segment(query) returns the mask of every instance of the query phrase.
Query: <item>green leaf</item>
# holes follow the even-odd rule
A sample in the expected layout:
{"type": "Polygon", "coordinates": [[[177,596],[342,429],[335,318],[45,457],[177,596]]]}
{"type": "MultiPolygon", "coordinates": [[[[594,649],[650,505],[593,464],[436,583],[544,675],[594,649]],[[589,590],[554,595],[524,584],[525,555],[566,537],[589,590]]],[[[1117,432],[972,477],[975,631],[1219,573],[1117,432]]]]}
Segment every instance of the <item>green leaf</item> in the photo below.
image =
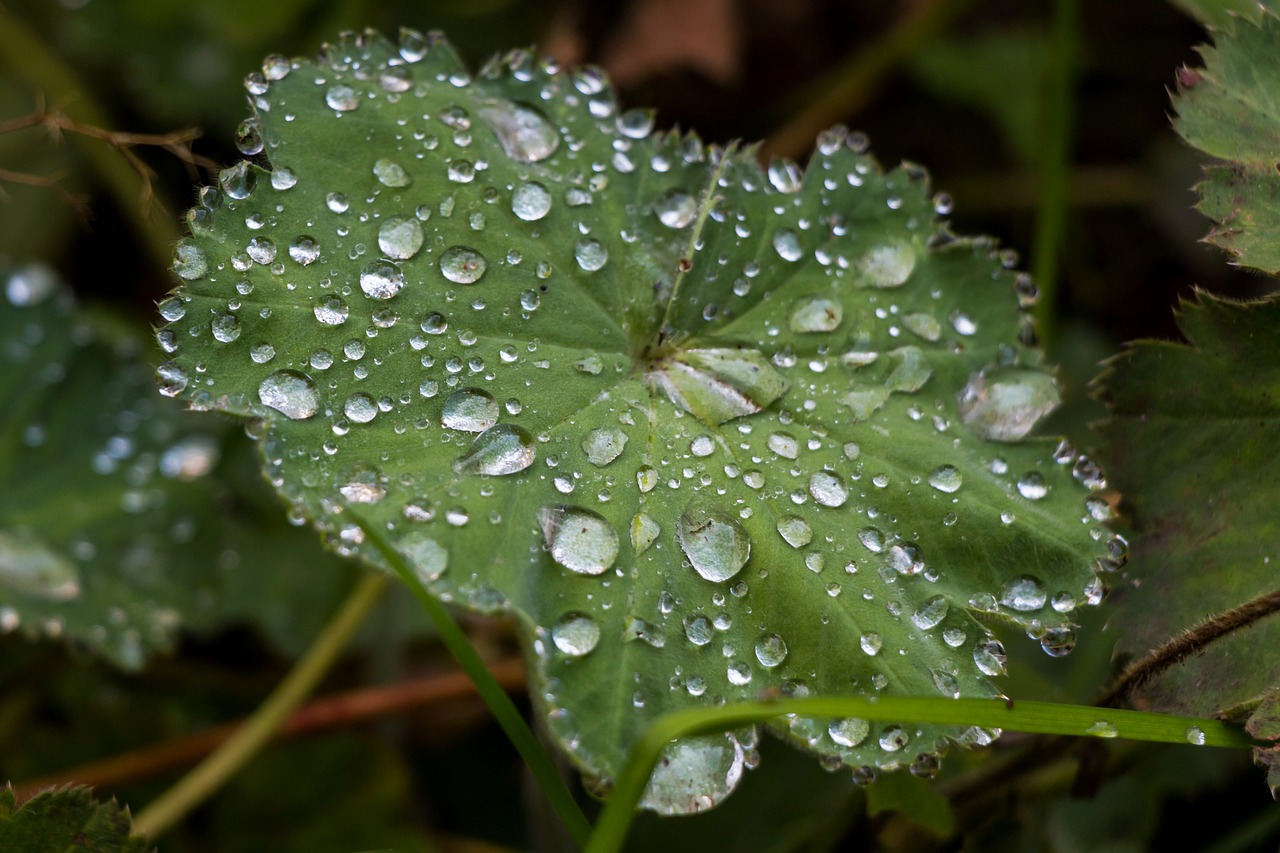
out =
{"type": "Polygon", "coordinates": [[[1229,27],[1236,18],[1246,18],[1256,21],[1265,14],[1264,9],[1274,11],[1275,7],[1273,3],[1256,0],[1174,0],[1175,5],[1204,24],[1215,29],[1229,27]]]}
{"type": "Polygon", "coordinates": [[[1240,20],[1218,33],[1215,47],[1203,47],[1204,69],[1182,69],[1174,105],[1178,112],[1174,127],[1189,143],[1226,163],[1205,167],[1205,180],[1197,187],[1202,197],[1198,209],[1217,223],[1206,239],[1230,253],[1241,265],[1280,275],[1280,102],[1275,98],[1280,86],[1280,17],[1269,11],[1260,15],[1260,23],[1240,20]]]}
{"type": "MultiPolygon", "coordinates": [[[[1126,630],[1118,648],[1137,657],[1212,616],[1236,607],[1276,589],[1274,545],[1280,533],[1278,496],[1260,483],[1259,475],[1275,466],[1275,433],[1280,421],[1280,361],[1269,354],[1280,322],[1280,300],[1238,304],[1200,293],[1199,301],[1183,306],[1179,325],[1190,344],[1142,341],[1114,360],[1101,382],[1114,416],[1099,429],[1108,443],[1108,473],[1124,499],[1121,508],[1137,535],[1116,622],[1126,630]]],[[[1280,656],[1269,652],[1280,647],[1280,621],[1271,617],[1225,637],[1171,669],[1144,688],[1145,698],[1157,709],[1206,716],[1253,700],[1280,683],[1280,656]]]]}
{"type": "Polygon", "coordinates": [[[187,414],[154,394],[153,367],[142,356],[142,340],[102,318],[78,311],[50,268],[35,264],[0,272],[5,291],[0,316],[0,398],[7,402],[6,418],[0,424],[0,502],[0,629],[68,639],[131,669],[140,667],[151,652],[171,647],[180,628],[206,630],[250,617],[287,649],[298,649],[310,639],[349,585],[349,569],[269,513],[256,520],[243,511],[248,493],[232,491],[224,477],[236,471],[223,457],[234,452],[237,429],[187,414]],[[284,558],[308,554],[309,583],[299,584],[284,558]]]}
{"type": "Polygon", "coordinates": [[[956,822],[949,802],[945,795],[927,781],[907,774],[892,774],[877,779],[867,790],[867,814],[873,816],[889,811],[898,811],[931,834],[944,839],[955,832],[956,822]]]}
{"type": "Polygon", "coordinates": [[[95,802],[89,789],[85,787],[71,787],[39,793],[20,805],[16,803],[13,790],[6,786],[0,793],[0,849],[33,853],[70,853],[74,851],[91,850],[106,853],[142,853],[151,849],[143,838],[130,838],[132,822],[127,809],[122,810],[113,799],[104,803],[95,802]]]}
{"type": "MultiPolygon", "coordinates": [[[[641,731],[663,712],[777,694],[995,695],[1004,651],[973,614],[1030,632],[1054,655],[1072,646],[1071,610],[1101,594],[1092,563],[1106,534],[1084,508],[1091,463],[1027,435],[1057,400],[1013,297],[1032,302],[1031,282],[1006,270],[990,242],[954,239],[937,221],[919,168],[883,173],[842,128],[823,135],[806,175],[785,160],[762,171],[750,150],[704,148],[695,137],[653,133],[649,113],[622,112],[598,70],[559,71],[518,50],[471,76],[442,39],[405,32],[398,48],[372,34],[329,47],[319,63],[295,59],[254,102],[271,172],[247,162],[227,170],[188,217],[194,232],[176,251],[181,316],[163,330],[178,346],[162,373],[164,390],[198,407],[265,420],[262,451],[270,481],[339,550],[381,564],[352,515],[380,526],[440,597],[477,610],[515,613],[531,654],[535,696],[552,732],[585,771],[607,785],[641,731]]],[[[931,769],[949,737],[985,742],[987,732],[796,718],[779,732],[836,766],[931,769]]],[[[730,791],[753,756],[754,730],[673,745],[646,804],[664,813],[705,809],[730,791]]]]}

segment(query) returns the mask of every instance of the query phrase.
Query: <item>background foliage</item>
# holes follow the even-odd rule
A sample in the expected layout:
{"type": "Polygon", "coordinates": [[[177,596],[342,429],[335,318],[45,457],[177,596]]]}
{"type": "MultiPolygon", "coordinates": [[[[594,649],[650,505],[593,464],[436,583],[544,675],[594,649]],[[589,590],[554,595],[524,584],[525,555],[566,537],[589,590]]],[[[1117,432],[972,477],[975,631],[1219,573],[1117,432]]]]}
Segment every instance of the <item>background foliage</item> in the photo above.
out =
{"type": "MultiPolygon", "coordinates": [[[[118,131],[165,134],[187,124],[203,127],[192,164],[159,150],[134,149],[153,170],[149,215],[138,214],[147,181],[101,164],[106,145],[68,126],[52,137],[44,124],[0,134],[0,246],[10,270],[41,261],[57,270],[91,312],[67,323],[94,330],[94,366],[123,383],[108,358],[138,359],[141,348],[112,346],[152,322],[152,304],[169,289],[166,246],[206,162],[225,166],[239,158],[230,142],[245,111],[239,79],[269,53],[308,54],[343,26],[444,28],[473,67],[491,51],[537,42],[566,60],[601,61],[618,79],[623,106],[657,106],[659,126],[696,127],[706,140],[782,139],[815,94],[849,78],[865,81],[824,123],[843,120],[867,132],[882,163],[907,158],[930,165],[935,185],[954,197],[956,231],[993,234],[1025,255],[1035,246],[1037,183],[1049,154],[1044,76],[1054,73],[1050,4],[923,2],[903,20],[883,5],[629,2],[616,8],[569,3],[402,4],[289,1],[232,15],[225,3],[11,3],[0,9],[7,75],[0,79],[0,120],[28,115],[43,102],[71,119],[118,131]],[[885,73],[867,76],[859,58],[875,54],[914,25],[913,36],[885,73]],[[56,187],[24,184],[28,176],[58,176],[56,187]]],[[[1227,297],[1260,297],[1270,281],[1233,272],[1218,252],[1196,245],[1207,225],[1191,208],[1200,159],[1168,130],[1166,89],[1206,35],[1196,22],[1166,4],[1083,3],[1079,9],[1065,243],[1041,308],[1052,359],[1061,362],[1067,401],[1052,424],[1081,448],[1102,448],[1085,424],[1104,413],[1086,392],[1098,362],[1137,337],[1181,339],[1171,306],[1197,285],[1227,297]]],[[[644,818],[636,829],[635,848],[696,846],[709,836],[745,849],[766,836],[779,851],[875,840],[882,846],[921,849],[953,830],[978,849],[1019,843],[1043,849],[1088,849],[1105,839],[1121,849],[1216,843],[1224,850],[1273,847],[1278,818],[1259,776],[1237,755],[1184,748],[1093,744],[1015,787],[972,781],[1020,742],[1006,737],[998,750],[949,758],[936,788],[904,774],[865,790],[825,773],[779,744],[765,744],[764,763],[722,808],[681,823],[644,818]],[[785,809],[766,810],[786,790],[785,809]]],[[[254,580],[269,583],[287,560],[305,564],[305,584],[213,613],[192,608],[179,646],[134,675],[87,657],[94,633],[69,646],[31,641],[34,616],[3,638],[0,660],[0,770],[16,782],[200,729],[250,711],[334,605],[349,577],[286,525],[265,539],[225,539],[279,513],[243,465],[245,441],[205,420],[202,428],[228,444],[198,501],[218,509],[201,533],[216,536],[224,553],[266,557],[254,580]]],[[[314,849],[299,814],[325,814],[326,842],[341,837],[344,849],[455,844],[532,845],[551,824],[536,796],[524,803],[519,767],[501,736],[464,696],[377,721],[346,718],[343,736],[273,747],[160,849],[253,849],[242,828],[251,821],[273,849],[314,849]],[[297,802],[259,795],[288,786],[297,802]]],[[[1127,625],[1104,606],[1085,626],[1078,649],[1064,660],[1049,660],[1032,644],[1008,642],[1012,673],[1000,688],[1013,697],[1087,702],[1110,675],[1112,647],[1127,625]]],[[[439,652],[401,597],[392,596],[370,628],[366,647],[333,673],[326,689],[420,681],[443,670],[439,652]]],[[[151,759],[139,769],[110,777],[97,793],[140,806],[165,787],[177,764],[151,759]]],[[[1198,333],[1229,309],[1208,298],[1183,321],[1192,344],[1212,354],[1214,341],[1198,333]]],[[[9,518],[41,505],[20,495],[34,484],[12,461],[5,474],[9,518]]],[[[474,624],[481,646],[500,657],[514,650],[506,625],[474,624]]],[[[20,445],[25,424],[9,416],[0,426],[6,448],[20,445]]],[[[1152,346],[1129,357],[1194,358],[1186,348],[1152,346]]],[[[109,423],[85,447],[84,465],[119,429],[109,423]]],[[[1186,6],[1221,26],[1233,26],[1214,3],[1186,6]]],[[[1187,140],[1219,156],[1238,156],[1197,139],[1178,105],[1187,140]]],[[[19,380],[13,399],[38,399],[38,385],[19,380]]],[[[75,391],[82,406],[110,382],[75,391]]],[[[1130,456],[1113,452],[1118,485],[1130,456]]],[[[1208,383],[1239,374],[1230,361],[1208,383]]],[[[182,572],[208,571],[188,554],[182,572]]],[[[1201,436],[1183,454],[1209,453],[1201,436]]],[[[1116,380],[1111,393],[1122,406],[1126,385],[1116,380]]]]}

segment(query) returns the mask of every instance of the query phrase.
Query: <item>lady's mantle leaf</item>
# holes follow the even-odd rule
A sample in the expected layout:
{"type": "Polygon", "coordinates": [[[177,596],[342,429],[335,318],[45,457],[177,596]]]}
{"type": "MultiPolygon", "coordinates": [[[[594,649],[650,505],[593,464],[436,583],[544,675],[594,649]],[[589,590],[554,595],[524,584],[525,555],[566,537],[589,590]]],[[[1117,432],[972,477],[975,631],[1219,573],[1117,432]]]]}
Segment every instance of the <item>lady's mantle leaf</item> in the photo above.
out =
{"type": "MultiPolygon", "coordinates": [[[[1019,340],[1029,329],[1013,303],[1034,298],[1028,281],[1007,271],[989,242],[955,240],[938,224],[918,168],[883,174],[843,130],[823,135],[806,175],[788,161],[761,171],[749,150],[705,148],[693,137],[654,134],[649,113],[621,113],[598,70],[559,71],[519,51],[471,76],[442,39],[405,32],[397,48],[376,35],[342,40],[318,61],[270,62],[252,86],[251,152],[262,151],[268,170],[247,162],[227,170],[189,215],[193,235],[178,246],[174,270],[185,281],[167,305],[174,359],[160,370],[163,390],[197,407],[267,419],[261,447],[271,482],[339,550],[379,564],[351,515],[380,523],[439,596],[474,609],[514,613],[529,645],[536,698],[560,742],[588,773],[607,781],[640,731],[663,711],[776,694],[993,695],[1005,655],[973,611],[1022,627],[1056,655],[1072,647],[1071,610],[1101,594],[1093,563],[1105,534],[1085,506],[1090,464],[1026,436],[1057,400],[1053,381],[1019,340]]],[[[836,766],[931,769],[948,736],[981,743],[990,733],[798,718],[781,732],[836,766]]],[[[750,731],[674,744],[651,786],[648,807],[671,813],[707,808],[731,790],[755,754],[750,731]]]]}
{"type": "Polygon", "coordinates": [[[233,490],[224,476],[236,461],[223,459],[240,430],[191,415],[155,395],[151,365],[142,356],[143,340],[77,311],[51,269],[37,264],[0,272],[0,397],[7,405],[0,432],[0,604],[0,633],[17,630],[76,642],[126,668],[139,668],[150,653],[171,647],[180,628],[209,630],[233,620],[252,619],[286,647],[300,648],[320,627],[351,581],[344,567],[282,521],[259,521],[244,510],[242,500],[270,496],[233,490]],[[286,571],[283,557],[310,553],[310,582],[302,588],[286,571]]]}
{"type": "Polygon", "coordinates": [[[1173,103],[1179,114],[1174,127],[1191,144],[1226,163],[1205,167],[1206,178],[1198,187],[1201,194],[1200,210],[1218,223],[1206,239],[1234,255],[1241,265],[1280,275],[1280,95],[1280,17],[1274,11],[1259,11],[1259,23],[1239,18],[1216,35],[1216,46],[1203,48],[1204,69],[1183,69],[1179,76],[1179,91],[1173,103]]]}
{"type": "Polygon", "coordinates": [[[16,803],[12,788],[0,789],[0,849],[14,851],[64,851],[84,849],[109,853],[143,853],[151,849],[144,839],[131,837],[132,820],[127,810],[122,810],[113,799],[104,803],[95,802],[89,789],[84,787],[72,787],[42,792],[20,805],[16,803]]]}
{"type": "MultiPolygon", "coordinates": [[[[1198,302],[1184,306],[1179,324],[1191,345],[1151,341],[1139,343],[1114,361],[1101,382],[1115,416],[1099,428],[1109,444],[1109,474],[1124,498],[1122,509],[1136,532],[1127,588],[1120,600],[1123,650],[1138,656],[1207,619],[1277,589],[1280,505],[1267,477],[1277,464],[1276,434],[1280,426],[1280,362],[1274,356],[1276,330],[1280,327],[1280,300],[1241,305],[1202,294],[1198,302]]],[[[1187,659],[1144,689],[1146,699],[1158,709],[1204,717],[1251,702],[1280,683],[1280,621],[1273,616],[1210,645],[1204,653],[1187,659]]]]}

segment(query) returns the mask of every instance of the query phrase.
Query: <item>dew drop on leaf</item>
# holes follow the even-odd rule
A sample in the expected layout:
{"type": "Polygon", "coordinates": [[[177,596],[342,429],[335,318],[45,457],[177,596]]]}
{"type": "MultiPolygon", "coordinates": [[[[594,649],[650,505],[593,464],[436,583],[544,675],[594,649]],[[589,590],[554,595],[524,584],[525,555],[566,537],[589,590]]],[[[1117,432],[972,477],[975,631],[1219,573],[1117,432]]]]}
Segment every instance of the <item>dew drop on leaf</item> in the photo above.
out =
{"type": "Polygon", "coordinates": [[[809,482],[809,493],[819,505],[836,508],[844,505],[848,498],[848,491],[839,475],[828,472],[818,472],[811,475],[809,482]]]}
{"type": "Polygon", "coordinates": [[[378,246],[386,257],[397,260],[405,260],[413,257],[423,247],[425,236],[421,225],[416,219],[394,216],[385,220],[378,230],[378,246]]]}
{"type": "Polygon", "coordinates": [[[583,238],[576,243],[574,250],[574,255],[579,267],[588,272],[599,271],[608,261],[608,251],[604,245],[598,241],[591,238],[583,238]]]}
{"type": "Polygon", "coordinates": [[[343,84],[337,84],[326,89],[325,100],[329,107],[339,112],[347,112],[357,109],[360,104],[360,98],[357,92],[350,86],[343,84]]]}
{"type": "Polygon", "coordinates": [[[999,603],[1014,610],[1024,612],[1038,610],[1044,606],[1047,596],[1044,586],[1039,579],[1029,575],[1021,575],[1010,580],[1002,586],[999,599],[999,603]]]}
{"type": "Polygon", "coordinates": [[[349,315],[349,306],[341,296],[333,293],[322,295],[313,307],[314,316],[322,325],[335,326],[345,323],[349,315]]]}
{"type": "Polygon", "coordinates": [[[797,262],[803,255],[803,251],[800,245],[799,239],[795,232],[788,229],[779,229],[774,235],[772,240],[773,246],[779,257],[788,262],[797,262]]]}
{"type": "Polygon", "coordinates": [[[754,647],[755,656],[762,666],[769,668],[775,668],[783,663],[788,653],[787,643],[777,633],[770,633],[759,638],[754,647]]]}
{"type": "Polygon", "coordinates": [[[420,580],[424,583],[430,583],[440,578],[448,567],[448,551],[433,538],[419,531],[413,531],[402,537],[397,544],[397,549],[405,556],[420,580]]]}
{"type": "Polygon", "coordinates": [[[454,463],[454,470],[460,473],[500,476],[515,474],[528,468],[535,461],[537,453],[533,437],[522,427],[510,424],[496,424],[480,433],[466,454],[454,463]]]}
{"type": "Polygon", "coordinates": [[[526,182],[517,187],[512,195],[512,212],[520,219],[526,221],[536,221],[545,217],[550,211],[552,204],[552,198],[550,193],[544,185],[536,182],[526,182]]]}
{"type": "Polygon", "coordinates": [[[620,429],[616,427],[599,427],[589,431],[581,442],[581,446],[591,463],[597,466],[602,467],[609,465],[621,455],[628,441],[627,435],[620,429]]]}
{"type": "Polygon", "coordinates": [[[710,809],[731,793],[741,780],[745,764],[745,751],[731,732],[711,735],[678,739],[667,746],[650,779],[640,806],[662,815],[692,814],[710,809]]]}
{"type": "Polygon", "coordinates": [[[196,280],[201,278],[206,274],[208,267],[206,257],[203,251],[193,240],[185,238],[176,243],[172,268],[177,275],[185,280],[196,280]]]}
{"type": "Polygon", "coordinates": [[[1059,398],[1056,384],[1052,376],[1044,372],[1009,368],[1005,369],[986,369],[972,374],[958,396],[960,416],[965,425],[979,437],[1000,442],[1016,442],[1027,436],[1039,421],[1057,406],[1059,398]]]}
{"type": "Polygon", "coordinates": [[[483,432],[494,426],[499,416],[499,405],[493,396],[486,391],[476,388],[464,388],[450,394],[445,400],[442,408],[441,423],[445,428],[476,433],[483,432]]]}
{"type": "Polygon", "coordinates": [[[784,540],[794,548],[800,548],[806,546],[812,541],[813,535],[811,526],[799,516],[786,516],[777,523],[777,530],[784,540]]]}
{"type": "Polygon", "coordinates": [[[554,645],[562,652],[573,657],[580,657],[588,654],[597,646],[601,633],[599,625],[590,615],[576,611],[571,611],[561,616],[552,627],[551,634],[554,645]]]}
{"type": "Polygon", "coordinates": [[[318,396],[314,382],[305,374],[291,370],[279,370],[269,375],[259,384],[258,393],[260,402],[293,420],[303,420],[314,416],[318,411],[318,396]]]}
{"type": "Polygon", "coordinates": [[[441,253],[439,264],[442,275],[450,281],[461,284],[472,284],[478,281],[485,273],[487,265],[485,258],[480,253],[473,249],[465,246],[454,246],[441,253]]]}
{"type": "Polygon", "coordinates": [[[553,124],[539,111],[529,106],[507,101],[493,100],[484,103],[477,109],[477,114],[493,131],[507,156],[518,162],[530,163],[543,161],[553,155],[560,143],[560,135],[553,124]]]}
{"type": "Polygon", "coordinates": [[[946,493],[954,493],[960,488],[963,482],[963,477],[959,470],[950,465],[942,465],[932,470],[928,476],[928,483],[938,491],[946,493]]]}
{"type": "Polygon", "coordinates": [[[856,747],[866,739],[869,733],[869,725],[867,721],[859,718],[844,718],[833,720],[829,723],[827,731],[832,741],[841,746],[848,747],[856,747]]]}
{"type": "Polygon", "coordinates": [[[841,324],[843,317],[843,309],[839,301],[824,297],[809,297],[796,302],[792,309],[789,320],[791,331],[798,333],[821,333],[835,331],[841,324]]]}
{"type": "Polygon", "coordinates": [[[394,264],[388,261],[380,260],[369,264],[360,272],[359,283],[362,291],[371,298],[378,299],[389,299],[397,295],[403,287],[405,282],[401,270],[394,264]]]}
{"type": "Polygon", "coordinates": [[[929,630],[937,626],[947,615],[949,608],[949,600],[944,595],[934,595],[925,604],[913,613],[911,620],[915,627],[921,630],[929,630]]]}
{"type": "Polygon", "coordinates": [[[699,576],[714,583],[723,583],[738,574],[750,557],[751,541],[745,529],[731,515],[704,501],[695,501],[682,514],[677,524],[677,535],[682,549],[699,576]]]}
{"type": "Polygon", "coordinates": [[[857,259],[855,266],[865,284],[874,287],[884,288],[899,287],[906,283],[915,267],[916,255],[914,248],[907,244],[891,244],[877,247],[870,250],[857,259]]]}
{"type": "Polygon", "coordinates": [[[693,222],[697,214],[697,201],[695,197],[681,190],[668,190],[654,202],[654,211],[660,223],[668,228],[677,229],[685,228],[693,222]]]}
{"type": "Polygon", "coordinates": [[[393,160],[382,158],[375,161],[373,168],[373,174],[380,183],[390,188],[402,188],[410,185],[411,179],[403,166],[393,160]]]}
{"type": "Polygon", "coordinates": [[[606,519],[594,512],[577,507],[557,505],[544,507],[537,513],[547,550],[556,563],[578,574],[599,575],[613,566],[619,554],[619,539],[616,532],[606,519]]]}

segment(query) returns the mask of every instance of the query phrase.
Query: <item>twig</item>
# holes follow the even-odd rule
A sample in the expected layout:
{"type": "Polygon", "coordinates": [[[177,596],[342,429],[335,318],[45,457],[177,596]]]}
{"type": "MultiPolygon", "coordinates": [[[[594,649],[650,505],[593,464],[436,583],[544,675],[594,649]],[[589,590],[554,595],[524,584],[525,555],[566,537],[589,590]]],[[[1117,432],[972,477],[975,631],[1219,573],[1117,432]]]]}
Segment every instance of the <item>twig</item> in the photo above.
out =
{"type": "MultiPolygon", "coordinates": [[[[306,704],[294,711],[276,733],[275,741],[337,728],[343,728],[371,719],[419,707],[444,703],[474,695],[475,689],[465,673],[453,671],[395,684],[361,688],[325,697],[306,704]]],[[[19,800],[24,800],[41,790],[73,783],[110,789],[189,766],[214,751],[245,724],[243,718],[94,762],[12,785],[19,800]]],[[[500,683],[509,690],[519,689],[524,683],[523,663],[516,658],[492,663],[491,670],[500,683]]]]}

